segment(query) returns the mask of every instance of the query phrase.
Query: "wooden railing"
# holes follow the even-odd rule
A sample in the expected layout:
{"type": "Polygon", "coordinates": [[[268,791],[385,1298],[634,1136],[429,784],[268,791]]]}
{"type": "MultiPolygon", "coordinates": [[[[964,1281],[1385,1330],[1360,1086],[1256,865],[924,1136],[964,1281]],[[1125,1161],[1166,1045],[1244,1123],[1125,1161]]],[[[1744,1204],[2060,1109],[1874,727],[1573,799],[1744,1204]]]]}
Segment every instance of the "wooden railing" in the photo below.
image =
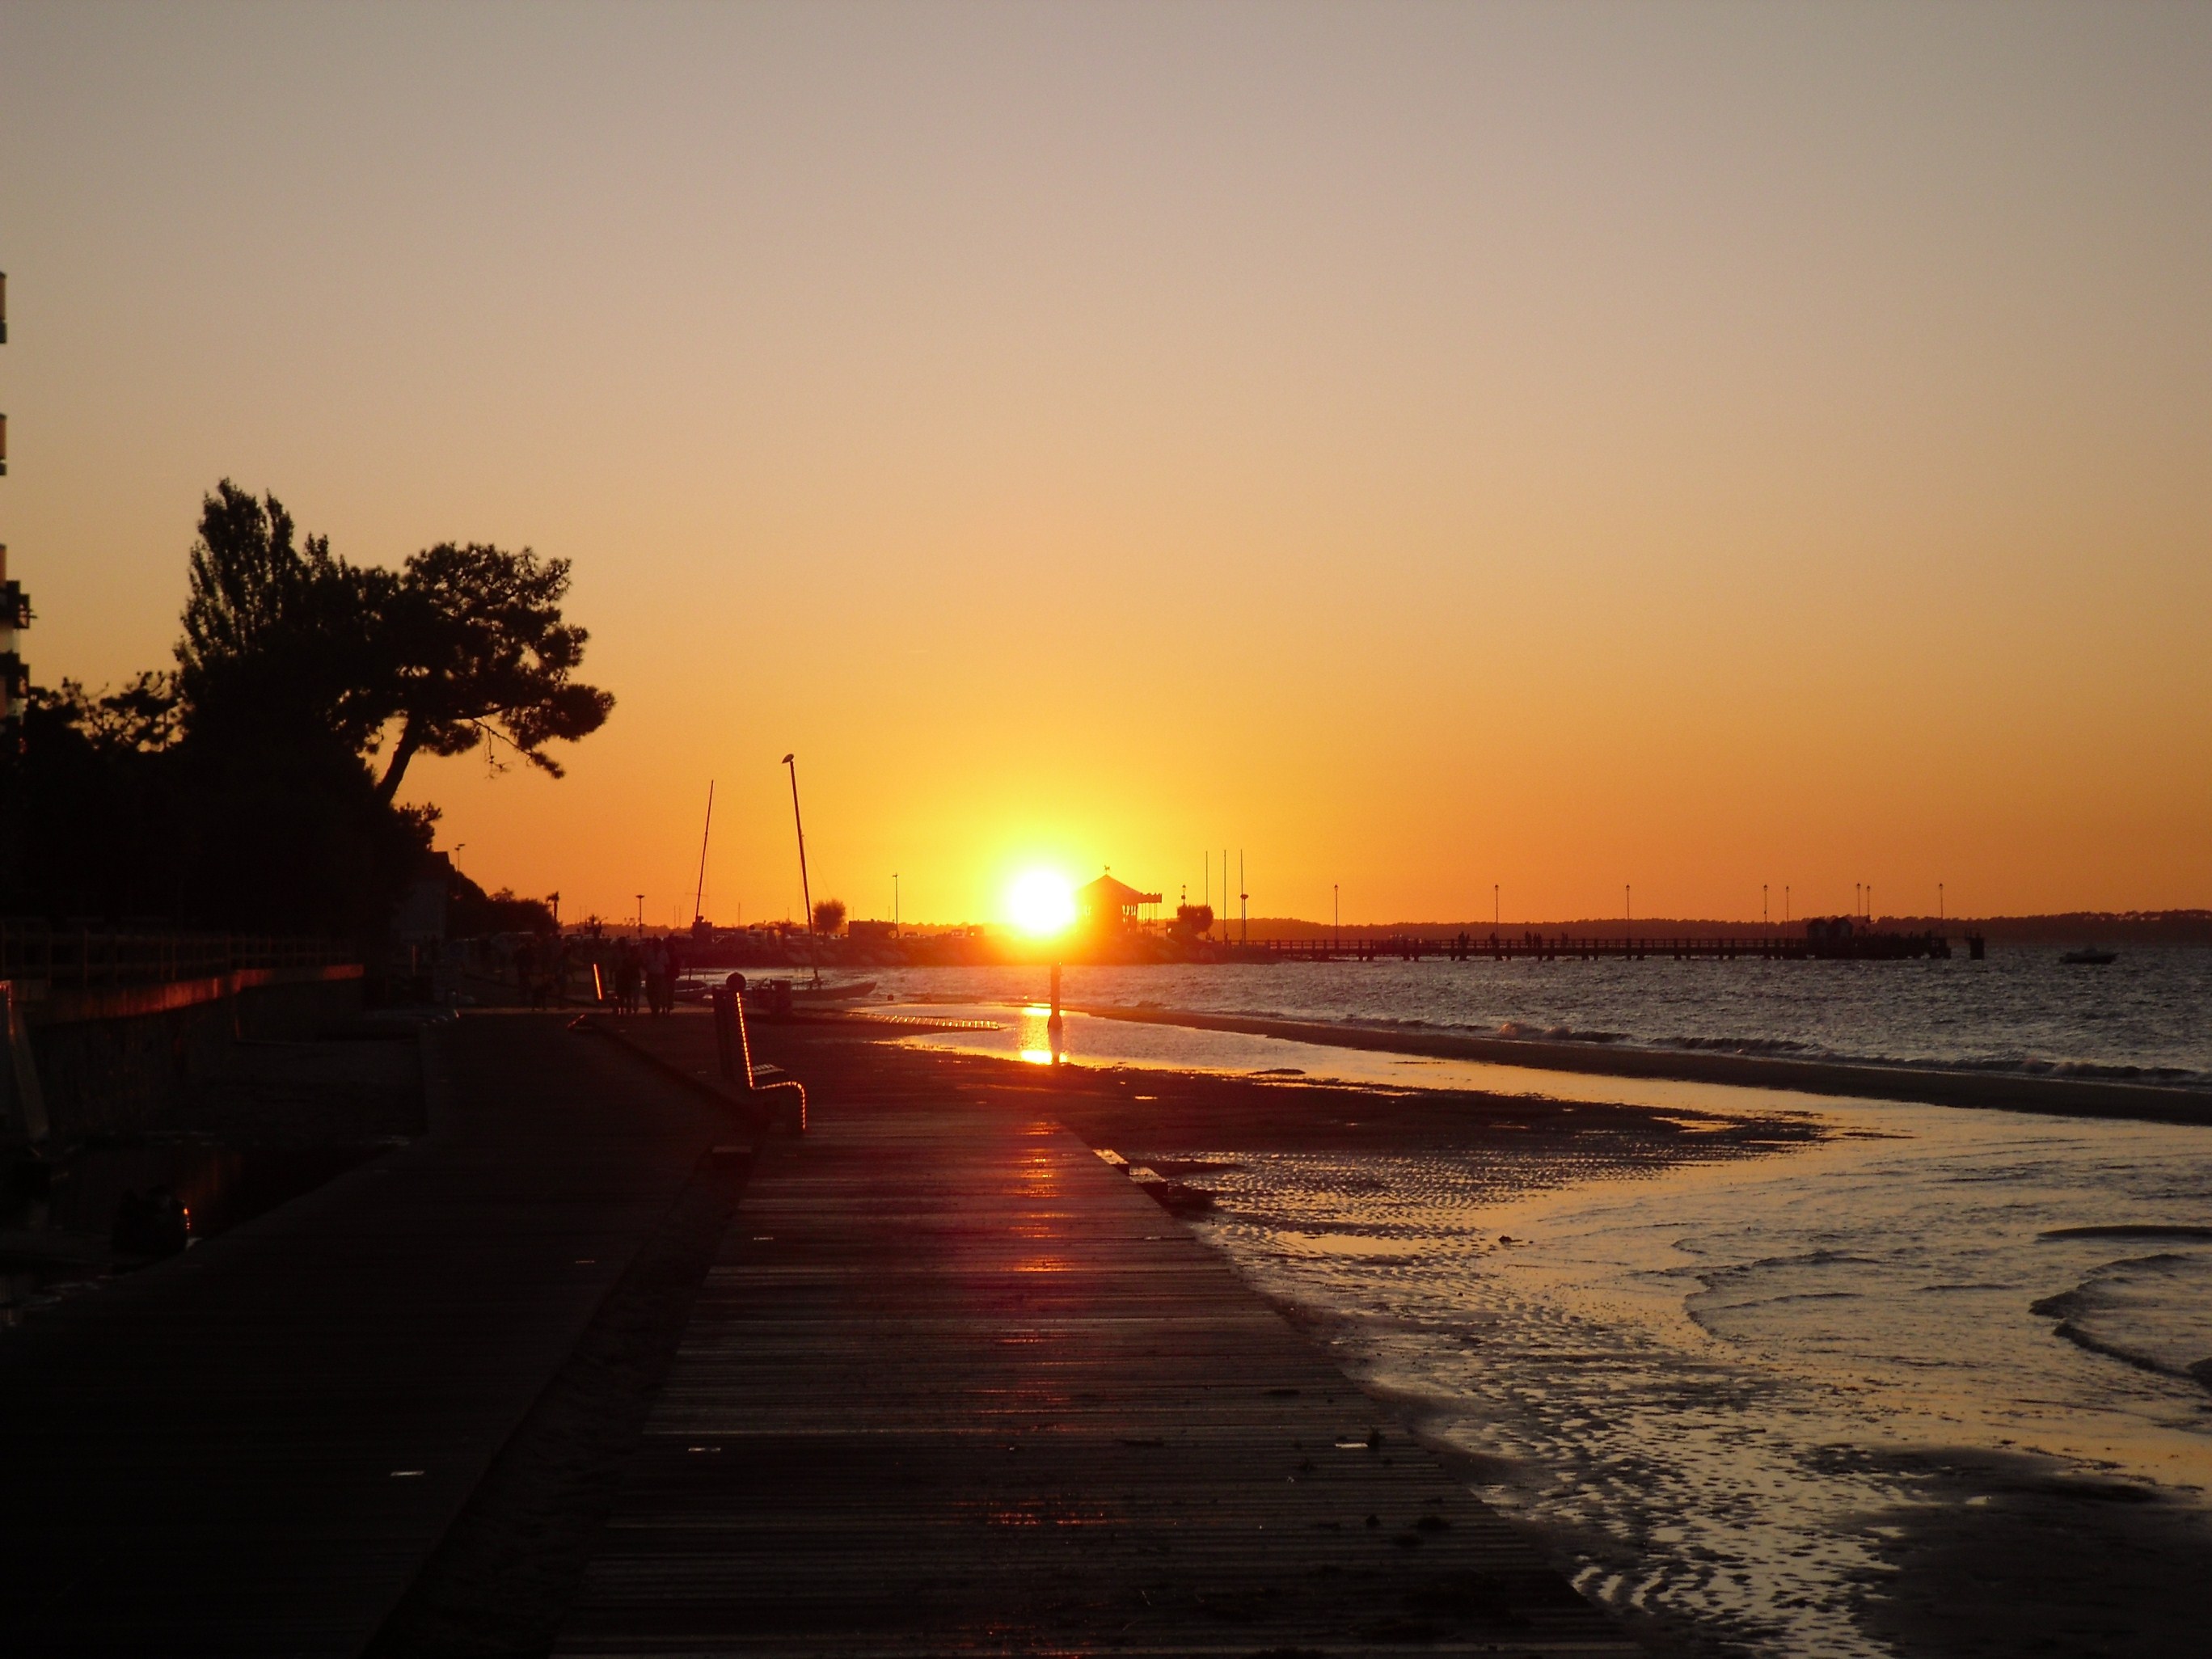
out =
{"type": "Polygon", "coordinates": [[[100,928],[53,924],[37,920],[0,919],[0,978],[36,980],[64,986],[144,984],[210,978],[236,970],[326,967],[359,959],[356,952],[332,941],[284,936],[100,928]]]}

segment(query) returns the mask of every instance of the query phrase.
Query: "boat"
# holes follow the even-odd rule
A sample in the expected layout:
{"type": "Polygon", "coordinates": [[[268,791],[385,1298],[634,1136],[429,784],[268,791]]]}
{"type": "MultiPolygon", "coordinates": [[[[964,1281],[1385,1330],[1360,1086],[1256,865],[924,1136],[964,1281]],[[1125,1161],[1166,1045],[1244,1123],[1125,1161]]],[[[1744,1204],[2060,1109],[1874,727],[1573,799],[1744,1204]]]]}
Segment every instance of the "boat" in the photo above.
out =
{"type": "Polygon", "coordinates": [[[2079,949],[2065,952],[2060,959],[2062,963],[2070,965],[2107,965],[2116,961],[2118,952],[2092,946],[2086,946],[2079,949]]]}
{"type": "Polygon", "coordinates": [[[868,995],[873,992],[876,981],[870,980],[832,984],[794,986],[792,992],[793,1001],[823,1001],[854,999],[868,995]]]}
{"type": "MultiPolygon", "coordinates": [[[[793,985],[790,996],[796,1002],[821,1002],[854,999],[870,995],[875,990],[875,980],[814,985],[793,985]]],[[[678,1001],[706,1003],[725,981],[720,975],[714,978],[687,978],[678,982],[673,994],[678,1001]]],[[[748,975],[749,987],[764,988],[772,981],[763,976],[748,975]]]]}

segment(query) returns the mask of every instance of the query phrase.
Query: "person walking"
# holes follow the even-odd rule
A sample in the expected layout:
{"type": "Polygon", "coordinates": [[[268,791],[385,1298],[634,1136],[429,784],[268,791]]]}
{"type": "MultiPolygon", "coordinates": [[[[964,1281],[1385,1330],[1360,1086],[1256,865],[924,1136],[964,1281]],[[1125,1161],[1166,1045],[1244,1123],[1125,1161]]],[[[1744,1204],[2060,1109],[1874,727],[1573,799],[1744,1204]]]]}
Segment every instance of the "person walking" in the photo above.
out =
{"type": "Polygon", "coordinates": [[[626,938],[622,941],[617,953],[616,967],[616,986],[617,1006],[624,1014],[634,1015],[637,1011],[642,967],[637,945],[626,938]]]}

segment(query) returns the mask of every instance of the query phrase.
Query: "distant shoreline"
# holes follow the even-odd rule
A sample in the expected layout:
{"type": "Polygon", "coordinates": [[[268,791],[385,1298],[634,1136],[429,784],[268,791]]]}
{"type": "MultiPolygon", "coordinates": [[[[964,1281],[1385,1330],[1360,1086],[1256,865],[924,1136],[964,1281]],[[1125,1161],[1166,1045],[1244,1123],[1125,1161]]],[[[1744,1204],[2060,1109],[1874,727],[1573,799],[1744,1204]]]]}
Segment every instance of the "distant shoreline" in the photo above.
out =
{"type": "MultiPolygon", "coordinates": [[[[1583,918],[1504,923],[1484,921],[1426,921],[1340,926],[1292,917],[1259,917],[1226,922],[1227,932],[1259,939],[1340,939],[1368,943],[1405,938],[1442,939],[1464,933],[1478,942],[1495,935],[1510,939],[1528,933],[1562,939],[1802,939],[1808,917],[1802,915],[1789,921],[1754,921],[1692,917],[1583,918]]],[[[2089,944],[2135,948],[2212,948],[2212,912],[2197,908],[2138,912],[2076,912],[1975,917],[1881,915],[1854,924],[1873,933],[1930,933],[1956,940],[1978,936],[1993,946],[2066,949],[2089,944]]]]}
{"type": "Polygon", "coordinates": [[[1086,1006],[1078,1010],[1091,1017],[1260,1036],[1329,1046],[1490,1062],[1540,1070],[1789,1090],[1825,1096],[1894,1100],[1954,1107],[2212,1126],[2212,1089],[1829,1060],[1475,1036],[1439,1030],[1216,1014],[1196,1011],[1086,1006]]]}

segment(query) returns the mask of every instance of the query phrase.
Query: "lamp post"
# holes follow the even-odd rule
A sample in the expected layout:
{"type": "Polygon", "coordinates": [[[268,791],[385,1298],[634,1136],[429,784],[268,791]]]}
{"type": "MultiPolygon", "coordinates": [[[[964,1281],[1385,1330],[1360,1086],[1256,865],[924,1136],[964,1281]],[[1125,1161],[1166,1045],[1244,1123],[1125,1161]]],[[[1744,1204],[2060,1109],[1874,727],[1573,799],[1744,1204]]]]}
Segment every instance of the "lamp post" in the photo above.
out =
{"type": "Polygon", "coordinates": [[[900,927],[899,890],[899,873],[895,872],[892,877],[894,884],[894,921],[893,935],[894,939],[899,937],[900,927]]]}

